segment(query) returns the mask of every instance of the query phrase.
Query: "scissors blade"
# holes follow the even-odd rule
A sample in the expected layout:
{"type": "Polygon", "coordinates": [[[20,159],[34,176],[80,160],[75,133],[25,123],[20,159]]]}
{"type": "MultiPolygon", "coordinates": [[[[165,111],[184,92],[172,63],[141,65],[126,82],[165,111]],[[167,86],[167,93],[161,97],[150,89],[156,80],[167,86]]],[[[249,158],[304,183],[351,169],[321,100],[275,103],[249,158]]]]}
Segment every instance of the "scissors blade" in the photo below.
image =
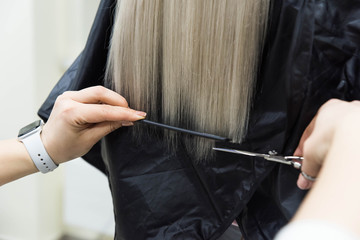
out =
{"type": "Polygon", "coordinates": [[[265,157],[264,158],[269,161],[276,162],[288,165],[293,165],[292,161],[291,160],[287,160],[286,157],[282,156],[275,156],[277,155],[273,156],[270,155],[265,157]]]}
{"type": "Polygon", "coordinates": [[[246,151],[234,149],[222,148],[218,148],[214,147],[213,150],[225,152],[238,154],[250,156],[255,157],[260,157],[264,158],[268,156],[269,156],[269,155],[246,151]]]}
{"type": "Polygon", "coordinates": [[[264,154],[246,151],[234,149],[222,148],[218,148],[214,147],[213,150],[220,151],[237,154],[240,154],[248,156],[256,157],[260,157],[268,161],[276,162],[288,165],[292,165],[292,161],[287,160],[286,157],[267,154],[264,154]]]}

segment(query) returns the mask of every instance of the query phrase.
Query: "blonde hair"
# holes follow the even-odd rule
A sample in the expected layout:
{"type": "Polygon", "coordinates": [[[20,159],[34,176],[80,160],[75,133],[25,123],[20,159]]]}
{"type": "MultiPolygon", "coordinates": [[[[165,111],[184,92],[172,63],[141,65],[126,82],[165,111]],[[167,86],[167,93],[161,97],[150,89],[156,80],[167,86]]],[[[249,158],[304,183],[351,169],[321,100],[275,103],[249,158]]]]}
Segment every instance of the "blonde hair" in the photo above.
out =
{"type": "MultiPolygon", "coordinates": [[[[236,142],[241,142],[246,132],[247,122],[257,76],[265,36],[270,0],[122,0],[118,3],[107,68],[107,78],[113,88],[127,99],[132,108],[146,111],[150,120],[159,121],[170,125],[227,137],[236,142]]],[[[200,160],[209,156],[212,141],[196,137],[186,139],[186,147],[200,160]]],[[[165,136],[171,146],[175,146],[179,135],[165,131],[165,136]]],[[[140,138],[140,128],[134,130],[140,138]]]]}

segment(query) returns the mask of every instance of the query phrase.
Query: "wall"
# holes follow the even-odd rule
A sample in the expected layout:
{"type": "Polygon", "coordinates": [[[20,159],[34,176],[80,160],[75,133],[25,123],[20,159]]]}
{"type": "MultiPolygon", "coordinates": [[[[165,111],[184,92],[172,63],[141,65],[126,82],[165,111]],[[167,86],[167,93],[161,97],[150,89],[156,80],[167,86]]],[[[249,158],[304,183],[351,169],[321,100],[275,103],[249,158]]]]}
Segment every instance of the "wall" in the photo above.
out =
{"type": "MultiPolygon", "coordinates": [[[[2,113],[0,120],[0,139],[13,138],[21,127],[37,119],[36,112],[63,72],[82,49],[99,0],[1,0],[0,5],[0,107],[2,113]]],[[[111,199],[106,179],[103,175],[81,160],[77,160],[67,165],[60,166],[54,173],[43,175],[39,173],[8,184],[0,188],[0,239],[9,240],[45,240],[56,239],[65,233],[71,233],[87,239],[95,239],[100,235],[112,235],[114,227],[112,212],[111,199]]]]}

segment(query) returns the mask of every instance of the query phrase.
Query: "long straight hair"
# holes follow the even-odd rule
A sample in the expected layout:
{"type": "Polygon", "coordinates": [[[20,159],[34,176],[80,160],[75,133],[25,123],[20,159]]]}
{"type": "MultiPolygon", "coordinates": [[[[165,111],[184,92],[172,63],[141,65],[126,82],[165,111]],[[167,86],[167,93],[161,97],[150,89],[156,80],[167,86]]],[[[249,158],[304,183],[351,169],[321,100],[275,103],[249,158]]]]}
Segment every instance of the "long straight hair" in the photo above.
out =
{"type": "MultiPolygon", "coordinates": [[[[259,65],[265,37],[270,0],[122,0],[118,2],[106,74],[106,78],[111,87],[128,100],[130,107],[146,111],[150,119],[171,125],[227,137],[236,142],[241,142],[246,132],[247,122],[259,69],[259,65]]],[[[186,139],[185,144],[197,160],[208,158],[214,142],[196,137],[186,139]]],[[[179,139],[185,137],[166,131],[163,136],[170,147],[175,147],[179,139]]],[[[134,135],[140,137],[150,130],[142,128],[134,128],[134,135]]]]}

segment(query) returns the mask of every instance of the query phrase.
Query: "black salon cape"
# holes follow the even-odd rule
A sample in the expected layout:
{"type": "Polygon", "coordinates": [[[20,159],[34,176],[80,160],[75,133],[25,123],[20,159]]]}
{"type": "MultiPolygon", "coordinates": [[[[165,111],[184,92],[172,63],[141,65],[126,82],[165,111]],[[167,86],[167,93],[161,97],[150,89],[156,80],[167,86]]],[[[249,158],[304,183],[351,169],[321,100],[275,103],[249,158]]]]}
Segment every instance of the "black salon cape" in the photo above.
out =
{"type": "MultiPolygon", "coordinates": [[[[107,174],[113,197],[114,210],[116,219],[116,238],[133,240],[142,239],[216,239],[224,232],[234,219],[237,220],[246,239],[272,239],[276,233],[294,214],[305,193],[296,188],[296,181],[299,172],[288,166],[284,166],[249,157],[218,152],[215,160],[194,164],[192,158],[180,146],[177,152],[169,154],[156,137],[146,137],[140,144],[133,142],[130,133],[132,128],[121,128],[101,140],[84,158],[88,162],[107,174]]],[[[320,106],[330,98],[336,98],[350,100],[359,99],[360,93],[359,57],[360,35],[360,0],[274,0],[272,4],[269,29],[258,87],[250,118],[249,130],[245,143],[231,147],[264,153],[274,149],[281,154],[292,154],[298,143],[301,134],[320,106]]],[[[112,26],[115,4],[115,0],[102,0],[86,46],[82,53],[59,81],[39,111],[39,115],[46,120],[50,113],[57,96],[67,90],[76,90],[95,85],[103,85],[104,72],[112,26]]],[[[217,143],[218,147],[231,145],[217,143]]]]}

